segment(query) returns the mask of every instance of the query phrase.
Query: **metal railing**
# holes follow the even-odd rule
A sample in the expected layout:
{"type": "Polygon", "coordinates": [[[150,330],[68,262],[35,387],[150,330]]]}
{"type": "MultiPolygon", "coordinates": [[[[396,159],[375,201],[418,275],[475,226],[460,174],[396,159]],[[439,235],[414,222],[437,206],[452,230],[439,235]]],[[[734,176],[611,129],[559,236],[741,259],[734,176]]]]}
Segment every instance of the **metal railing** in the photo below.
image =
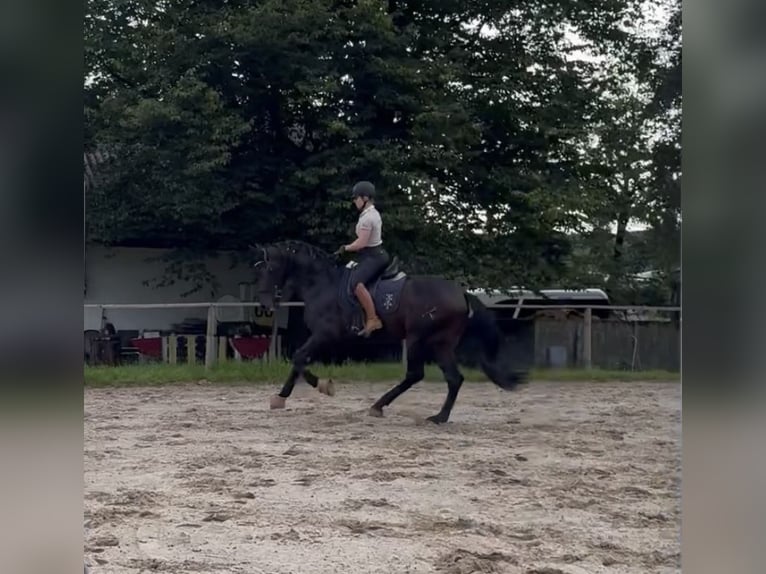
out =
{"type": "MultiPolygon", "coordinates": [[[[538,310],[566,310],[583,312],[583,367],[587,369],[592,368],[592,330],[594,310],[651,312],[656,313],[681,313],[681,306],[610,305],[585,303],[553,304],[533,304],[519,302],[506,304],[484,304],[488,309],[501,310],[514,310],[513,318],[517,318],[521,309],[538,310]]],[[[263,306],[257,302],[187,302],[183,303],[92,303],[84,305],[84,309],[98,309],[103,323],[103,312],[107,310],[154,309],[198,309],[207,308],[207,314],[205,356],[205,367],[210,368],[217,362],[220,346],[217,337],[218,318],[215,311],[219,308],[257,308],[263,306]]],[[[275,317],[273,321],[268,354],[270,361],[276,357],[278,346],[278,322],[275,317]]],[[[304,307],[304,302],[281,302],[279,307],[304,307]]],[[[406,345],[402,341],[402,361],[406,364],[406,345]]]]}

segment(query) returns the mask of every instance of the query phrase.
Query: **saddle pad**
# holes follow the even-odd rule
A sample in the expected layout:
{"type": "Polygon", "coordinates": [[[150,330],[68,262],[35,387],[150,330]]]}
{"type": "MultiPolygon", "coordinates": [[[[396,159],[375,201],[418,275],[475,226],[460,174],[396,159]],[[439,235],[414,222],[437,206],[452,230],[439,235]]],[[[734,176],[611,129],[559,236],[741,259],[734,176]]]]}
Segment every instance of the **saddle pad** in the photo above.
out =
{"type": "Polygon", "coordinates": [[[384,315],[394,313],[398,310],[403,287],[406,283],[405,279],[407,275],[400,273],[394,278],[376,281],[371,292],[375,307],[379,314],[384,315]]]}

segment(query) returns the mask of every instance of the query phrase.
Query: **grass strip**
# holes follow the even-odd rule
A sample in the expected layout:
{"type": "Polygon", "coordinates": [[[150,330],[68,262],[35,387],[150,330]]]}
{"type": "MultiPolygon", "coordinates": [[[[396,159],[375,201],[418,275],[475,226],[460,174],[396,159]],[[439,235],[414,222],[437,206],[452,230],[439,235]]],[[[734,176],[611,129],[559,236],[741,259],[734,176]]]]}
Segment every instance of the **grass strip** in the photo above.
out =
{"type": "MultiPolygon", "coordinates": [[[[158,363],[112,367],[108,366],[84,367],[85,383],[89,387],[148,386],[194,382],[204,380],[212,383],[235,384],[281,383],[288,375],[291,365],[285,361],[268,363],[259,361],[247,362],[222,362],[207,370],[200,364],[184,364],[174,365],[158,363]]],[[[680,380],[680,373],[664,371],[633,371],[588,369],[535,369],[530,372],[530,381],[585,382],[676,381],[680,380]]],[[[310,370],[322,378],[331,378],[340,382],[349,381],[387,382],[402,380],[405,370],[399,362],[384,363],[345,363],[341,365],[312,365],[310,370]]],[[[489,379],[478,369],[460,368],[468,382],[483,382],[489,379]]],[[[425,380],[443,382],[442,372],[434,365],[427,365],[425,380]]]]}

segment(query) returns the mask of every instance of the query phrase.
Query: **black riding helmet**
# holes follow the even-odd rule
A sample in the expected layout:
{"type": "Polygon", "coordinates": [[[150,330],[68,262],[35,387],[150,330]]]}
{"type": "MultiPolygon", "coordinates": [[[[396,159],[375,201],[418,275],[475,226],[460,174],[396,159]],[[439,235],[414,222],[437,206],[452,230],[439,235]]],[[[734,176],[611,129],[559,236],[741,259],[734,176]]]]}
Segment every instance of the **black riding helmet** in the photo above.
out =
{"type": "Polygon", "coordinates": [[[352,191],[352,198],[361,197],[368,197],[371,199],[375,199],[375,185],[368,181],[359,181],[353,186],[352,191]]]}

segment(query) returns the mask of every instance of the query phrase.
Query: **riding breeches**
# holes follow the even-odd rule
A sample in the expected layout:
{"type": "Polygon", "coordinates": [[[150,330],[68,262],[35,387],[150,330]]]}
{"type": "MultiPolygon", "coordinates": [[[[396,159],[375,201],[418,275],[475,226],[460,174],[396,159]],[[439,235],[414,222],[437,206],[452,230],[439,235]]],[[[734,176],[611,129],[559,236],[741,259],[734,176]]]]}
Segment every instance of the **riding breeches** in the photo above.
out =
{"type": "Polygon", "coordinates": [[[360,283],[365,284],[373,279],[386,268],[390,261],[390,255],[381,247],[369,247],[358,252],[358,264],[353,268],[352,275],[352,287],[360,283]]]}

